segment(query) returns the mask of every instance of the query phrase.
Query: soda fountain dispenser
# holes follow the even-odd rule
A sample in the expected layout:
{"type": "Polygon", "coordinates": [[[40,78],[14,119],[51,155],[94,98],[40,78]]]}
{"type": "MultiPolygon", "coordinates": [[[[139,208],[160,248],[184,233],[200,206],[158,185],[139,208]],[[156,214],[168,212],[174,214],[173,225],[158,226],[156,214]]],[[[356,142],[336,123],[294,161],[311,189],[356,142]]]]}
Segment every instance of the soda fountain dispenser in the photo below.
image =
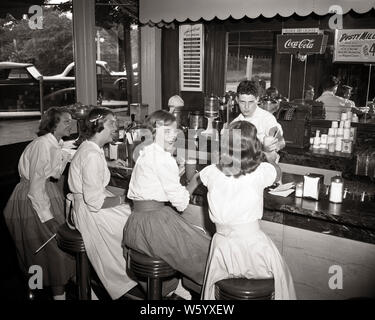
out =
{"type": "Polygon", "coordinates": [[[215,131],[213,127],[213,122],[215,118],[219,117],[219,107],[220,103],[218,97],[212,95],[209,97],[205,97],[204,102],[205,100],[204,109],[204,114],[208,121],[206,130],[201,133],[204,135],[212,135],[216,132],[215,131]]]}

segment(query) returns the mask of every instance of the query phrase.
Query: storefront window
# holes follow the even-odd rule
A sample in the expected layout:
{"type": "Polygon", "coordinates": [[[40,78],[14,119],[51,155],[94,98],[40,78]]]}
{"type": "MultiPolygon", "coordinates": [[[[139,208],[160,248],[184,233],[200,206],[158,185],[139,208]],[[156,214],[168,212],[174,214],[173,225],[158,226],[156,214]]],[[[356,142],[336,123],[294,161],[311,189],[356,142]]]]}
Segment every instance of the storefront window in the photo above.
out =
{"type": "MultiPolygon", "coordinates": [[[[369,74],[369,69],[370,65],[365,63],[353,63],[333,62],[334,52],[334,30],[325,30],[325,34],[329,35],[328,44],[324,55],[323,66],[327,74],[332,74],[338,77],[342,85],[346,85],[352,87],[350,99],[354,101],[357,107],[364,107],[367,103],[375,98],[375,74],[373,66],[371,74],[369,74]],[[368,94],[368,102],[366,102],[367,90],[369,91],[368,94]]],[[[344,97],[344,91],[342,86],[339,86],[337,94],[344,97]]],[[[322,88],[319,88],[319,94],[322,88]]]]}
{"type": "Polygon", "coordinates": [[[229,32],[228,39],[228,52],[227,59],[226,82],[226,91],[235,91],[239,83],[243,80],[258,80],[262,87],[265,89],[269,87],[271,83],[272,62],[273,48],[273,32],[260,32],[229,32]]]}
{"type": "Polygon", "coordinates": [[[375,98],[375,72],[369,73],[369,65],[362,63],[345,63],[333,61],[334,45],[334,29],[320,28],[328,38],[327,45],[323,54],[313,54],[308,56],[305,70],[305,62],[298,60],[296,56],[292,58],[291,86],[289,90],[290,55],[286,54],[280,54],[276,52],[276,36],[282,31],[273,26],[273,30],[253,30],[228,33],[228,44],[225,91],[235,91],[240,81],[245,80],[258,80],[263,92],[272,85],[278,88],[280,95],[287,96],[290,91],[290,100],[301,99],[302,95],[304,79],[305,79],[305,90],[309,85],[315,88],[315,99],[319,97],[322,92],[322,85],[327,76],[334,75],[340,79],[341,86],[338,87],[337,95],[344,96],[344,85],[352,87],[350,99],[354,101],[355,105],[360,107],[366,105],[367,90],[369,91],[368,96],[369,102],[375,98]]]}
{"type": "MultiPolygon", "coordinates": [[[[42,5],[23,3],[24,7],[9,5],[8,12],[0,11],[0,145],[35,139],[41,113],[51,107],[71,105],[76,102],[75,70],[73,40],[72,1],[62,0],[54,0],[42,5]],[[32,4],[38,10],[28,13],[32,4]]],[[[138,20],[138,1],[131,0],[123,4],[108,0],[96,1],[96,17],[95,37],[98,97],[98,104],[120,111],[127,111],[130,103],[140,102],[140,67],[139,58],[140,54],[138,20]]],[[[40,0],[35,0],[36,3],[45,3],[40,0]]]]}
{"type": "Polygon", "coordinates": [[[35,137],[41,113],[50,107],[67,105],[75,102],[75,76],[68,73],[67,69],[73,61],[73,28],[71,11],[58,6],[59,1],[54,1],[55,4],[39,5],[30,4],[26,1],[22,5],[10,2],[6,12],[2,11],[0,17],[0,145],[31,140],[35,137]],[[33,5],[33,10],[29,9],[33,5]]]}
{"type": "Polygon", "coordinates": [[[15,17],[11,7],[8,14],[0,18],[0,58],[1,64],[0,69],[1,73],[0,100],[0,117],[17,116],[17,113],[24,115],[25,113],[35,114],[40,113],[41,108],[46,109],[51,106],[58,106],[74,102],[75,98],[74,89],[74,79],[64,74],[64,70],[73,60],[73,43],[71,15],[55,6],[36,6],[39,11],[35,11],[35,15],[24,13],[15,17]]]}
{"type": "Polygon", "coordinates": [[[140,101],[139,71],[139,34],[136,17],[138,8],[135,2],[133,7],[131,5],[124,7],[102,1],[96,4],[95,16],[96,20],[96,38],[95,36],[97,63],[96,61],[97,72],[98,104],[109,107],[118,111],[127,111],[129,105],[140,101]]]}

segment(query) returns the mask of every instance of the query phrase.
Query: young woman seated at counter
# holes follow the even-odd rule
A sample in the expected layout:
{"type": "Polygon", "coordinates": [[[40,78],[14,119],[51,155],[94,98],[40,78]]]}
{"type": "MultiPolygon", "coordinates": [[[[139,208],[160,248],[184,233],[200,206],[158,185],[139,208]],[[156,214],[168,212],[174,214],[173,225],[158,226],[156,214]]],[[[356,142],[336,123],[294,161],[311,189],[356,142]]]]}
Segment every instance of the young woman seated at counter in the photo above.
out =
{"type": "Polygon", "coordinates": [[[210,245],[210,237],[187,221],[179,214],[187,208],[192,190],[190,186],[185,187],[180,184],[178,165],[172,155],[177,136],[177,126],[175,116],[163,110],[158,110],[150,115],[147,120],[148,126],[152,132],[153,142],[142,149],[134,167],[129,186],[128,197],[134,201],[134,209],[125,226],[123,240],[125,257],[127,253],[126,246],[147,255],[161,258],[173,268],[199,284],[203,283],[205,267],[210,245]],[[174,208],[165,204],[171,203],[174,208]]]}
{"type": "Polygon", "coordinates": [[[291,273],[273,242],[260,228],[259,222],[263,214],[263,190],[277,181],[281,173],[280,168],[274,163],[263,162],[265,158],[260,142],[257,137],[257,130],[254,125],[246,121],[238,121],[231,124],[228,130],[224,131],[223,139],[227,141],[229,147],[221,156],[220,163],[207,166],[195,176],[192,182],[192,188],[198,184],[199,178],[208,190],[207,197],[209,205],[209,217],[216,226],[216,232],[212,240],[205,276],[202,299],[215,299],[215,282],[227,278],[241,277],[248,278],[274,278],[275,286],[275,299],[296,299],[291,273]]]}
{"type": "Polygon", "coordinates": [[[30,266],[36,265],[41,267],[43,271],[43,287],[51,287],[54,300],[65,300],[65,286],[75,272],[75,262],[73,258],[59,249],[55,240],[50,241],[42,249],[38,250],[44,244],[55,234],[59,226],[64,223],[64,198],[62,190],[56,183],[51,181],[50,178],[59,179],[70,157],[62,151],[62,136],[70,136],[71,122],[71,115],[67,109],[51,107],[43,115],[39,126],[38,137],[29,144],[21,155],[18,165],[18,169],[20,176],[20,181],[15,188],[4,210],[4,218],[10,233],[15,243],[19,264],[26,277],[31,277],[28,273],[30,266]]]}
{"type": "Polygon", "coordinates": [[[122,252],[122,235],[125,224],[131,212],[129,205],[124,203],[126,195],[116,196],[105,189],[110,180],[110,174],[104,154],[103,147],[106,143],[111,142],[116,131],[116,120],[112,111],[106,108],[94,108],[88,115],[85,121],[87,140],[82,143],[75,154],[70,166],[68,182],[73,196],[73,213],[75,225],[82,235],[88,257],[102,283],[112,298],[117,299],[138,284],[129,278],[126,272],[126,264],[122,252]]]}

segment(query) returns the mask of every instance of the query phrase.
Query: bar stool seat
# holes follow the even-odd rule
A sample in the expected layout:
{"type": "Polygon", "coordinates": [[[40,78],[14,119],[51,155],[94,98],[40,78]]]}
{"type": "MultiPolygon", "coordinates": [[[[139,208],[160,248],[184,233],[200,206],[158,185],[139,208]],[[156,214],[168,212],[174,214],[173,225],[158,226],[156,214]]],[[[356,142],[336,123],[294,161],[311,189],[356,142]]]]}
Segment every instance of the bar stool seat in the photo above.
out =
{"type": "Polygon", "coordinates": [[[75,255],[76,263],[76,272],[78,288],[78,296],[79,300],[91,300],[90,266],[88,258],[86,252],[84,243],[81,235],[79,231],[72,229],[65,223],[59,227],[56,235],[57,243],[59,248],[64,251],[75,255]]]}
{"type": "Polygon", "coordinates": [[[128,265],[129,269],[133,272],[136,277],[141,278],[147,278],[147,300],[162,300],[162,281],[164,278],[168,278],[176,274],[176,271],[167,264],[166,262],[159,258],[151,257],[136,251],[132,249],[129,249],[128,254],[128,265]]]}
{"type": "Polygon", "coordinates": [[[182,277],[182,285],[191,292],[193,292],[193,294],[199,297],[202,291],[202,286],[190,279],[186,277],[182,277]]]}
{"type": "Polygon", "coordinates": [[[216,300],[269,300],[273,299],[274,293],[274,278],[266,279],[258,279],[236,278],[230,278],[218,281],[215,285],[215,296],[216,300]]]}

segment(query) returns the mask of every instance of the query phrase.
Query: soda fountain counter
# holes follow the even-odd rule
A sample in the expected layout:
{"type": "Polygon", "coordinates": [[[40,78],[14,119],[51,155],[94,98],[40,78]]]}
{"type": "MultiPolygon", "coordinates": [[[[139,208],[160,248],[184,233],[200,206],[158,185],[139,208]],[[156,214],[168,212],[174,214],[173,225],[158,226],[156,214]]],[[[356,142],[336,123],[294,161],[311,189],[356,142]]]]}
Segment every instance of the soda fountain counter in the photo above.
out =
{"type": "MultiPolygon", "coordinates": [[[[345,198],[342,203],[329,203],[329,197],[323,184],[320,190],[319,200],[297,198],[294,193],[284,197],[273,195],[266,190],[264,194],[264,212],[261,224],[264,231],[275,243],[291,270],[299,299],[345,299],[361,297],[375,297],[375,216],[375,184],[369,174],[369,166],[362,166],[355,152],[345,155],[320,152],[308,148],[292,148],[288,146],[280,152],[281,157],[280,164],[283,170],[283,184],[292,181],[296,183],[302,181],[303,175],[314,169],[325,175],[325,185],[332,175],[341,172],[344,179],[345,198]],[[337,268],[341,269],[344,279],[342,289],[330,288],[329,281],[337,268]],[[295,166],[288,172],[297,173],[296,167],[306,170],[297,174],[287,173],[287,166],[295,166]],[[344,163],[353,170],[349,172],[344,163]]],[[[189,207],[182,215],[194,224],[203,225],[211,234],[215,232],[214,226],[209,222],[206,188],[200,185],[191,198],[189,207]]],[[[110,186],[121,188],[126,193],[131,175],[131,169],[110,168],[111,174],[110,186]]],[[[356,148],[370,146],[375,136],[375,127],[372,123],[358,127],[356,148]]],[[[199,170],[209,163],[212,155],[198,153],[197,169],[199,170]]],[[[311,121],[311,128],[319,127],[322,133],[325,125],[328,131],[329,123],[311,121]]],[[[365,165],[370,163],[365,156],[365,165]]],[[[183,175],[181,181],[186,183],[183,175]]]]}
{"type": "MultiPolygon", "coordinates": [[[[299,183],[308,172],[324,174],[324,181],[320,189],[319,200],[296,197],[294,192],[286,197],[271,195],[267,189],[264,193],[264,213],[261,221],[262,229],[273,240],[289,266],[294,279],[298,299],[346,299],[362,297],[375,298],[375,221],[375,184],[369,175],[370,169],[361,169],[361,163],[357,164],[357,151],[364,147],[370,146],[375,136],[371,123],[357,128],[357,144],[352,153],[333,153],[314,150],[308,146],[303,148],[287,147],[280,152],[280,165],[283,171],[282,183],[292,182],[299,183]],[[329,183],[331,176],[342,174],[345,193],[342,203],[330,203],[326,187],[329,183]],[[343,287],[338,289],[330,286],[330,280],[337,269],[344,277],[343,287]]],[[[209,220],[206,188],[200,185],[191,198],[189,206],[182,216],[196,225],[203,225],[210,234],[215,233],[215,227],[209,220]]],[[[127,189],[131,171],[111,168],[111,185],[127,189]]],[[[198,171],[209,163],[213,156],[209,153],[199,152],[196,158],[198,171]]],[[[314,131],[319,128],[323,132],[325,126],[328,132],[329,124],[321,120],[311,120],[311,127],[314,131]]],[[[183,175],[180,182],[186,183],[183,175]]],[[[189,146],[188,140],[185,145],[189,146]]]]}
{"type": "MultiPolygon", "coordinates": [[[[375,200],[361,202],[357,199],[346,198],[341,204],[330,203],[323,187],[319,201],[295,197],[294,193],[286,197],[272,195],[266,190],[264,194],[264,212],[261,224],[263,231],[272,239],[289,266],[294,280],[298,299],[346,299],[362,297],[375,297],[375,275],[373,271],[375,267],[375,200]],[[330,288],[329,284],[334,268],[340,268],[343,274],[344,280],[342,289],[330,288]]],[[[203,225],[208,232],[214,234],[215,228],[209,219],[206,195],[207,189],[201,184],[191,198],[191,203],[182,215],[195,225],[203,225]]],[[[121,169],[111,169],[112,174],[111,185],[127,189],[131,171],[125,171],[121,169]]],[[[283,184],[290,181],[301,182],[302,176],[287,174],[283,174],[283,184]]],[[[375,191],[374,185],[368,185],[368,190],[375,191]]],[[[180,179],[184,183],[184,176],[180,179]]],[[[205,165],[197,166],[200,169],[205,165]]]]}

